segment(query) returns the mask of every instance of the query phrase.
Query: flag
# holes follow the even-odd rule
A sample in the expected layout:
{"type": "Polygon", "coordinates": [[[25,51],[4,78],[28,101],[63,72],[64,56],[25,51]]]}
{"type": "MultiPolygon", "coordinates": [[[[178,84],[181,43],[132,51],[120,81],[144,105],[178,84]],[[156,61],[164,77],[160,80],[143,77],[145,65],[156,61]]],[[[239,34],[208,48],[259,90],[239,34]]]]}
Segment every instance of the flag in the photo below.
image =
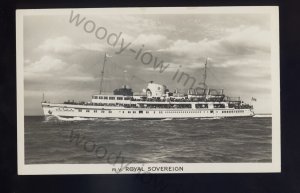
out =
{"type": "Polygon", "coordinates": [[[252,96],[251,101],[257,101],[257,99],[253,97],[252,96]]]}

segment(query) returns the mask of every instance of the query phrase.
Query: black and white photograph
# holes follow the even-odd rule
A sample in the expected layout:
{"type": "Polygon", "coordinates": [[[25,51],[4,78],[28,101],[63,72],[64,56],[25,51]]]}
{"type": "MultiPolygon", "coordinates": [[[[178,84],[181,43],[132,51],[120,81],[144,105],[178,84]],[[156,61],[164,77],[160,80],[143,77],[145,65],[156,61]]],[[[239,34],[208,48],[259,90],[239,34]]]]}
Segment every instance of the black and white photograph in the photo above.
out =
{"type": "Polygon", "coordinates": [[[126,8],[60,9],[16,10],[17,78],[18,160],[18,173],[22,175],[33,174],[130,174],[169,173],[205,173],[280,172],[280,130],[279,25],[278,6],[249,7],[190,7],[126,8]]]}

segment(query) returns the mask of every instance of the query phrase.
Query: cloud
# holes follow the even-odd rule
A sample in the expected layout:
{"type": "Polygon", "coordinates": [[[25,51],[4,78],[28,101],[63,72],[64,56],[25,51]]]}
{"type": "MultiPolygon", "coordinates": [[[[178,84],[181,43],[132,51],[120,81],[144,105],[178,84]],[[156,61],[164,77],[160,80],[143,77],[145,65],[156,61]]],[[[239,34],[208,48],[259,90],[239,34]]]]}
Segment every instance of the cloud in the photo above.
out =
{"type": "Polygon", "coordinates": [[[40,60],[37,61],[32,63],[25,67],[25,72],[36,73],[54,72],[59,71],[64,69],[68,66],[67,63],[66,63],[59,59],[55,58],[54,58],[51,56],[45,55],[47,56],[43,56],[40,60]]]}
{"type": "Polygon", "coordinates": [[[235,58],[231,60],[227,60],[221,63],[214,63],[214,61],[213,59],[209,60],[209,62],[211,65],[211,66],[224,68],[231,67],[239,67],[243,68],[248,67],[255,68],[253,69],[264,67],[269,67],[269,64],[265,62],[267,61],[265,59],[261,58],[245,57],[241,57],[239,58],[235,58]]]}
{"type": "Polygon", "coordinates": [[[104,51],[106,47],[104,44],[96,43],[91,43],[87,44],[82,44],[81,43],[80,48],[87,50],[94,51],[104,51]]]}
{"type": "Polygon", "coordinates": [[[76,81],[80,81],[84,82],[91,81],[95,81],[95,78],[94,78],[90,76],[65,76],[67,77],[62,77],[63,80],[76,81]]]}
{"type": "Polygon", "coordinates": [[[212,47],[216,47],[218,46],[218,42],[214,41],[207,41],[207,39],[197,42],[191,42],[187,40],[184,40],[181,39],[174,41],[169,48],[163,49],[158,50],[158,51],[165,52],[170,52],[179,56],[195,56],[200,54],[198,53],[208,52],[212,47]]]}
{"type": "Polygon", "coordinates": [[[39,46],[38,45],[38,49],[40,49],[45,52],[49,53],[58,54],[71,54],[75,52],[76,51],[82,50],[93,51],[103,51],[105,50],[107,46],[106,42],[104,43],[98,43],[94,42],[88,43],[75,43],[71,38],[64,36],[60,37],[59,37],[47,39],[39,46]]]}
{"type": "Polygon", "coordinates": [[[68,37],[65,36],[61,37],[51,38],[44,41],[43,44],[38,47],[40,49],[47,52],[62,53],[70,53],[78,49],[78,47],[74,45],[73,41],[68,37]]]}
{"type": "Polygon", "coordinates": [[[246,26],[242,26],[235,28],[231,28],[227,30],[226,35],[217,39],[212,40],[205,38],[199,41],[192,41],[184,39],[179,39],[172,42],[169,47],[157,50],[168,55],[174,60],[178,59],[179,61],[186,62],[187,57],[189,60],[189,64],[199,62],[199,58],[203,60],[206,57],[210,57],[212,62],[214,62],[215,67],[229,67],[235,65],[240,65],[241,62],[246,62],[242,60],[247,58],[248,60],[249,56],[254,57],[258,56],[259,57],[264,54],[270,54],[270,32],[264,29],[254,26],[244,27],[246,26]],[[237,60],[240,62],[232,62],[232,60],[237,60]]]}
{"type": "Polygon", "coordinates": [[[137,38],[133,43],[137,45],[143,45],[148,48],[156,48],[158,49],[169,45],[170,41],[168,40],[166,36],[158,34],[140,34],[137,38]]]}
{"type": "Polygon", "coordinates": [[[225,43],[225,42],[229,44],[234,45],[240,48],[242,46],[249,49],[256,49],[268,51],[270,47],[270,33],[269,31],[260,29],[258,26],[252,26],[248,27],[242,26],[240,26],[236,28],[232,28],[227,30],[230,35],[225,38],[222,42],[225,43]]]}
{"type": "Polygon", "coordinates": [[[88,67],[86,70],[83,66],[76,63],[70,63],[58,58],[52,57],[54,56],[45,55],[37,61],[33,62],[26,66],[24,70],[25,80],[31,82],[36,82],[40,85],[47,84],[51,81],[54,85],[54,78],[56,82],[66,82],[70,83],[79,82],[94,82],[97,77],[93,76],[93,73],[89,72],[94,70],[92,69],[89,71],[88,67]]]}

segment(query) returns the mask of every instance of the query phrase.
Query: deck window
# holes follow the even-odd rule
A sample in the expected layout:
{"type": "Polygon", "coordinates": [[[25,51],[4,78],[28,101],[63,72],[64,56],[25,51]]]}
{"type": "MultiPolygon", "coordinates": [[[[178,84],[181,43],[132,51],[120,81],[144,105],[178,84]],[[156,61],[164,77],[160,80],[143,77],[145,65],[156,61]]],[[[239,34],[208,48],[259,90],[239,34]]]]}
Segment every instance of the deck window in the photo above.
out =
{"type": "Polygon", "coordinates": [[[78,109],[78,112],[82,112],[82,109],[78,109]]]}
{"type": "Polygon", "coordinates": [[[104,99],[107,100],[109,98],[105,96],[104,99]]]}
{"type": "Polygon", "coordinates": [[[109,97],[109,100],[115,100],[115,97],[109,97]]]}
{"type": "Polygon", "coordinates": [[[213,104],[213,107],[216,108],[225,108],[225,104],[213,104]]]}
{"type": "Polygon", "coordinates": [[[133,111],[134,115],[136,112],[137,111],[133,111]]]}
{"type": "Polygon", "coordinates": [[[131,113],[131,111],[128,111],[128,113],[131,113]]]}
{"type": "Polygon", "coordinates": [[[94,110],[94,113],[97,113],[97,110],[94,110]]]}
{"type": "Polygon", "coordinates": [[[99,96],[99,99],[103,99],[103,96],[99,96]]]}
{"type": "Polygon", "coordinates": [[[112,111],[109,111],[109,113],[112,113],[112,111]]]}
{"type": "Polygon", "coordinates": [[[196,104],[195,107],[198,108],[208,108],[208,104],[196,104]]]}
{"type": "Polygon", "coordinates": [[[86,110],[86,112],[89,112],[89,110],[86,110]]]}
{"type": "Polygon", "coordinates": [[[139,111],[139,114],[143,114],[143,111],[139,111]]]}
{"type": "Polygon", "coordinates": [[[117,97],[117,100],[123,100],[123,97],[117,97]]]}

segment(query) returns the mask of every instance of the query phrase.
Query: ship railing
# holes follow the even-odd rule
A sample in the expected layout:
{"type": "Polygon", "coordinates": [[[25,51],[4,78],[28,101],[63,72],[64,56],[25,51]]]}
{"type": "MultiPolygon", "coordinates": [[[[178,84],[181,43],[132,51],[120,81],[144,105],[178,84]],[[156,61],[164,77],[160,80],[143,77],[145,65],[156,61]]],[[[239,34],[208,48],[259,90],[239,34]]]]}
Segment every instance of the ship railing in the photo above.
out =
{"type": "Polygon", "coordinates": [[[232,102],[241,102],[241,101],[240,97],[230,97],[226,96],[225,98],[224,96],[225,101],[232,102]]]}
{"type": "Polygon", "coordinates": [[[219,97],[202,98],[195,98],[197,97],[193,98],[177,99],[172,98],[160,99],[152,99],[142,100],[136,99],[130,101],[134,101],[151,102],[221,102],[225,101],[223,97],[221,96],[219,97]]]}
{"type": "Polygon", "coordinates": [[[229,108],[242,109],[253,109],[253,106],[248,104],[237,105],[235,104],[229,104],[229,108]]]}

